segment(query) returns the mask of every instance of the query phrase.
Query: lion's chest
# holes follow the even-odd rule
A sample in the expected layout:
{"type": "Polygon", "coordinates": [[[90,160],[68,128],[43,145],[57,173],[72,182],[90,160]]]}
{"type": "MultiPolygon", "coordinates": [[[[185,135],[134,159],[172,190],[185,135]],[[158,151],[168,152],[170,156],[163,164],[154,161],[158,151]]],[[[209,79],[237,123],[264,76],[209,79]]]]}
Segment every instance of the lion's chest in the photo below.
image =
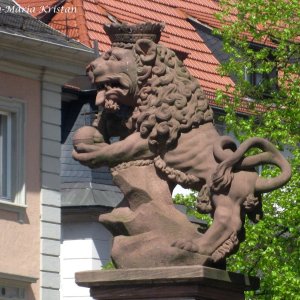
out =
{"type": "Polygon", "coordinates": [[[197,129],[195,129],[188,133],[182,134],[179,139],[177,147],[165,154],[164,159],[168,166],[170,167],[188,174],[191,174],[200,178],[207,180],[216,167],[216,163],[213,156],[213,145],[215,141],[219,138],[219,135],[215,129],[212,124],[206,124],[197,129]]]}

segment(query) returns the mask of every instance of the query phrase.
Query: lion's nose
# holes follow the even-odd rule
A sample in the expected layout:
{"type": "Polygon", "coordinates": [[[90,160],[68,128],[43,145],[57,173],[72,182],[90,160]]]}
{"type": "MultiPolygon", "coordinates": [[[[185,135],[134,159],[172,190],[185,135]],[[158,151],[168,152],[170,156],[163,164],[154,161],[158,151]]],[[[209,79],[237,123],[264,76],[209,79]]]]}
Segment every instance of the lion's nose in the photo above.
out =
{"type": "Polygon", "coordinates": [[[94,71],[96,67],[94,62],[92,62],[86,67],[86,71],[87,73],[92,72],[94,71]]]}
{"type": "Polygon", "coordinates": [[[96,64],[93,62],[91,62],[86,68],[86,73],[88,77],[89,77],[92,82],[94,81],[94,71],[96,68],[96,64]]]}

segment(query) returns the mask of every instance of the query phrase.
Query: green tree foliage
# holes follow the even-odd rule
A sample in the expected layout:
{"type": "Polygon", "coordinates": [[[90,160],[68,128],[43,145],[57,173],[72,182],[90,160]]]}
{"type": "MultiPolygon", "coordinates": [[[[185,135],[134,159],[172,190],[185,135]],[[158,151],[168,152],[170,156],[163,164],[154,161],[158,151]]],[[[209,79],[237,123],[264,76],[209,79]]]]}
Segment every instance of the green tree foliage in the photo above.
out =
{"type": "MultiPolygon", "coordinates": [[[[246,220],[246,240],[241,246],[239,252],[228,259],[228,270],[258,276],[262,279],[259,291],[247,293],[247,299],[300,299],[300,189],[300,177],[299,173],[300,159],[299,143],[300,139],[300,44],[300,5],[298,0],[221,0],[222,13],[217,16],[222,24],[222,28],[216,32],[222,37],[225,51],[230,54],[230,58],[220,69],[221,74],[233,76],[236,84],[234,88],[228,87],[232,97],[220,92],[217,97],[221,104],[225,106],[226,116],[224,117],[228,130],[234,132],[241,142],[251,136],[267,138],[279,148],[289,154],[289,159],[293,169],[293,176],[290,182],[283,188],[263,195],[263,202],[264,218],[256,225],[246,220]],[[240,117],[237,113],[247,98],[249,117],[240,117]],[[246,80],[245,69],[249,78],[257,74],[260,80],[256,86],[246,80]]],[[[278,171],[275,167],[264,166],[262,175],[266,177],[276,175],[278,171]]],[[[185,198],[177,195],[177,201],[182,202],[188,201],[189,206],[195,199],[195,195],[191,195],[185,198]]]]}
{"type": "MultiPolygon", "coordinates": [[[[222,8],[222,12],[218,17],[223,26],[218,32],[223,38],[225,51],[230,54],[230,58],[222,67],[220,72],[225,75],[234,76],[236,83],[233,94],[234,101],[227,101],[225,109],[227,113],[225,119],[228,129],[235,132],[239,140],[244,140],[251,136],[258,136],[266,138],[273,142],[281,150],[289,150],[293,173],[292,179],[284,188],[265,195],[263,199],[264,219],[259,223],[254,225],[247,221],[246,225],[247,239],[242,245],[239,253],[228,260],[230,270],[261,276],[261,287],[259,291],[248,293],[248,299],[300,299],[300,241],[299,237],[300,231],[299,221],[300,217],[300,177],[299,173],[300,159],[299,143],[300,139],[300,32],[300,3],[296,0],[287,1],[283,0],[222,0],[220,4],[222,8]],[[239,118],[236,112],[244,98],[253,99],[248,108],[251,115],[247,118],[239,118]],[[246,79],[245,69],[249,76],[256,74],[260,81],[254,85],[246,79]],[[234,12],[234,22],[230,21],[234,12]]],[[[278,170],[274,168],[265,167],[262,176],[275,176],[278,170]]],[[[219,99],[224,99],[225,95],[220,92],[219,99]]]]}

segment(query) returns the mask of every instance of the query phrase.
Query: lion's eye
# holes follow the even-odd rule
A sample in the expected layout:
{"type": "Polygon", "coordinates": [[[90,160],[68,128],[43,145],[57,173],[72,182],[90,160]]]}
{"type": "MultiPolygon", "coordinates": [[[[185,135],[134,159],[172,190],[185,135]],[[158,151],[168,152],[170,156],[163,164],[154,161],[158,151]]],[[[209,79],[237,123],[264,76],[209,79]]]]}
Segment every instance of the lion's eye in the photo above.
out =
{"type": "Polygon", "coordinates": [[[104,60],[106,60],[110,59],[111,53],[109,52],[105,52],[107,53],[104,53],[102,57],[103,57],[104,60]]]}
{"type": "Polygon", "coordinates": [[[118,61],[119,60],[118,57],[113,54],[112,54],[109,59],[114,61],[118,61]]]}

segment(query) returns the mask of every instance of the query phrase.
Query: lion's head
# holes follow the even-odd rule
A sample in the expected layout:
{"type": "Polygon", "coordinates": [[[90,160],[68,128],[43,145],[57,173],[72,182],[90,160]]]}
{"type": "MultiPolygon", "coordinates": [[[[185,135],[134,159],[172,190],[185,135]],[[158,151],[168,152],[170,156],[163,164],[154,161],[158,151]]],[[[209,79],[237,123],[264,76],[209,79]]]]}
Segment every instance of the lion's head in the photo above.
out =
{"type": "Polygon", "coordinates": [[[146,23],[137,25],[110,25],[105,28],[112,40],[112,48],[90,64],[89,70],[92,78],[98,89],[96,104],[103,106],[105,110],[117,113],[123,105],[130,107],[126,121],[127,127],[139,132],[143,138],[148,138],[150,147],[153,149],[162,151],[174,146],[181,132],[187,132],[201,124],[213,121],[213,113],[203,92],[197,80],[193,78],[186,68],[173,51],[162,45],[157,44],[162,25],[146,23]],[[151,37],[153,31],[157,32],[151,37]]]}

